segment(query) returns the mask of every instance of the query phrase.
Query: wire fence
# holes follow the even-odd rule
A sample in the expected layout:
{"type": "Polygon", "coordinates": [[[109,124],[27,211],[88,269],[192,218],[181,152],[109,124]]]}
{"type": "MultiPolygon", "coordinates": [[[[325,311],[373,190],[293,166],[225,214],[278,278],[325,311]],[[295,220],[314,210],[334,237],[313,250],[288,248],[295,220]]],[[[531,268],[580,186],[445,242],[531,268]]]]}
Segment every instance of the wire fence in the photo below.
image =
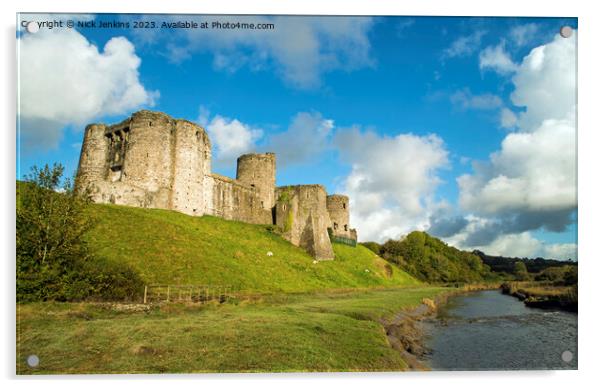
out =
{"type": "Polygon", "coordinates": [[[219,285],[146,285],[144,291],[143,303],[174,302],[186,302],[207,303],[213,301],[225,302],[232,294],[233,290],[231,286],[219,285]]]}

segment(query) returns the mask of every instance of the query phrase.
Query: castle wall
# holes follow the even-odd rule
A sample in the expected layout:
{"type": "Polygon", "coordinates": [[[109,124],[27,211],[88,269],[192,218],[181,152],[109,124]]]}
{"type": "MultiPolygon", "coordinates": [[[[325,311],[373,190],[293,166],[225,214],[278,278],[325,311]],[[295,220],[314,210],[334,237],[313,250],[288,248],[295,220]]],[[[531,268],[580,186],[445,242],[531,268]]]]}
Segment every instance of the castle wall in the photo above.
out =
{"type": "Polygon", "coordinates": [[[261,206],[265,209],[272,209],[275,203],[274,199],[275,191],[275,175],[276,171],[275,154],[271,153],[263,154],[247,154],[240,156],[237,160],[237,174],[236,179],[241,182],[256,188],[261,202],[261,206]]]}
{"type": "Polygon", "coordinates": [[[211,174],[207,179],[206,193],[211,195],[211,200],[207,202],[206,214],[212,215],[226,219],[240,221],[257,224],[272,224],[272,214],[271,209],[265,209],[261,206],[261,202],[256,189],[252,187],[232,179],[216,174],[211,174]]]}
{"type": "Polygon", "coordinates": [[[334,259],[334,254],[327,230],[330,225],[330,220],[327,210],[326,190],[320,185],[300,185],[294,186],[277,187],[275,194],[277,199],[275,209],[276,224],[282,232],[283,236],[293,244],[302,247],[317,259],[326,260],[334,259]]]}

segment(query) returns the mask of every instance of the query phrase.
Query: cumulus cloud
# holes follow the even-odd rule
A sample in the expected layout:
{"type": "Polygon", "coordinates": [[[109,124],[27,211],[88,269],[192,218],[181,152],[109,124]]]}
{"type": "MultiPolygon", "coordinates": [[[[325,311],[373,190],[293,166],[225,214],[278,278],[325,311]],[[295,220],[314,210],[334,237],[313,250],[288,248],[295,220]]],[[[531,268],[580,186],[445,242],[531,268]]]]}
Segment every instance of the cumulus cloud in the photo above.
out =
{"type": "Polygon", "coordinates": [[[474,246],[473,248],[483,251],[490,255],[512,257],[533,257],[538,256],[542,248],[542,243],[528,232],[524,232],[522,233],[501,235],[489,244],[485,246],[474,246]]]}
{"type": "MultiPolygon", "coordinates": [[[[534,237],[529,230],[519,231],[512,231],[512,228],[497,220],[491,218],[468,215],[463,218],[463,223],[459,218],[456,222],[464,225],[458,232],[450,236],[433,233],[437,237],[443,238],[447,243],[460,249],[471,251],[476,249],[491,255],[511,257],[542,257],[561,260],[572,259],[577,260],[577,245],[572,243],[548,244],[534,237]]],[[[429,229],[429,233],[434,232],[429,229]]]]}
{"type": "Polygon", "coordinates": [[[519,114],[519,125],[523,131],[531,131],[537,129],[544,120],[568,120],[574,123],[574,118],[576,110],[577,87],[576,80],[576,47],[577,31],[569,38],[563,38],[558,34],[552,42],[535,48],[525,57],[512,80],[515,86],[515,90],[511,95],[511,102],[518,107],[526,107],[525,111],[519,114]]]}
{"type": "Polygon", "coordinates": [[[577,260],[578,258],[577,244],[571,243],[563,243],[561,244],[551,244],[544,247],[544,257],[548,258],[552,258],[562,260],[572,259],[573,260],[577,260]]]}
{"type": "Polygon", "coordinates": [[[457,91],[450,96],[450,101],[453,105],[458,107],[463,110],[475,109],[476,110],[490,110],[499,108],[502,104],[501,100],[498,96],[488,93],[477,95],[473,94],[470,89],[466,88],[457,91]]]}
{"type": "Polygon", "coordinates": [[[256,147],[256,143],[263,135],[263,131],[241,122],[239,120],[216,115],[209,121],[208,116],[209,112],[205,111],[201,108],[199,119],[199,123],[206,122],[205,127],[212,143],[215,162],[219,165],[234,165],[234,161],[241,155],[253,151],[256,147]]]}
{"type": "MultiPolygon", "coordinates": [[[[508,252],[509,241],[514,242],[524,250],[520,255],[528,256],[535,248],[534,238],[527,231],[542,228],[550,231],[561,232],[573,222],[577,204],[576,161],[575,37],[568,39],[556,37],[552,42],[534,49],[517,66],[512,80],[515,89],[511,96],[512,104],[525,109],[517,115],[502,111],[502,126],[516,126],[516,131],[507,135],[502,142],[500,150],[492,154],[488,161],[473,164],[474,173],[463,175],[457,179],[460,191],[459,201],[462,208],[476,217],[454,240],[464,246],[485,246],[490,249],[508,252]]],[[[561,247],[545,246],[540,241],[539,253],[552,253],[561,247]]]]}
{"type": "Polygon", "coordinates": [[[505,48],[505,44],[503,42],[494,47],[490,45],[482,51],[479,56],[479,66],[481,70],[492,70],[500,74],[508,74],[516,71],[517,65],[512,60],[505,48]]]}
{"type": "MultiPolygon", "coordinates": [[[[244,23],[264,24],[269,23],[274,24],[274,29],[184,29],[166,34],[158,34],[155,30],[136,31],[141,41],[150,44],[160,42],[168,48],[168,57],[175,62],[187,60],[196,52],[210,52],[213,56],[213,65],[216,70],[235,72],[243,67],[256,71],[273,71],[288,84],[296,88],[305,89],[320,87],[322,74],[337,70],[350,71],[375,65],[370,53],[371,46],[368,35],[374,23],[370,17],[246,16],[228,16],[212,17],[187,15],[185,20],[193,20],[197,22],[244,23]]],[[[179,21],[182,16],[160,17],[159,23],[165,20],[179,21]]]]}
{"type": "Polygon", "coordinates": [[[479,47],[481,43],[482,38],[485,34],[485,31],[481,30],[477,30],[470,34],[465,36],[462,36],[453,41],[450,46],[445,49],[442,56],[444,60],[445,59],[468,56],[474,53],[479,47]]]}
{"type": "Polygon", "coordinates": [[[515,113],[511,110],[507,108],[503,108],[500,112],[500,126],[504,128],[514,128],[517,123],[518,119],[515,113]]]}
{"type": "Polygon", "coordinates": [[[370,131],[360,131],[358,127],[337,131],[334,141],[339,150],[342,159],[352,166],[351,173],[345,178],[342,191],[350,196],[351,223],[358,228],[361,239],[382,241],[388,238],[398,238],[403,234],[415,229],[424,229],[428,226],[429,212],[434,211],[438,205],[432,199],[435,189],[440,183],[437,173],[448,165],[448,153],[441,138],[435,135],[421,136],[410,134],[401,134],[394,137],[382,136],[370,131]]]}
{"type": "Polygon", "coordinates": [[[521,47],[525,46],[533,41],[540,29],[538,24],[532,23],[527,23],[520,25],[514,26],[509,33],[509,38],[516,46],[521,47]]]}
{"type": "Polygon", "coordinates": [[[461,232],[468,224],[468,220],[463,216],[442,217],[438,215],[436,216],[432,216],[429,223],[429,228],[427,232],[435,237],[444,238],[453,236],[461,232]]]}
{"type": "Polygon", "coordinates": [[[278,159],[278,164],[280,168],[292,165],[313,162],[320,155],[331,146],[332,134],[334,126],[334,121],[323,117],[319,112],[299,112],[292,119],[287,129],[283,132],[266,134],[263,130],[234,118],[230,118],[212,114],[205,106],[201,105],[197,122],[206,129],[214,147],[215,162],[223,166],[231,166],[241,154],[252,152],[276,152],[278,159]]]}
{"type": "Polygon", "coordinates": [[[276,152],[278,156],[278,162],[280,166],[286,166],[296,164],[303,164],[314,160],[328,148],[334,126],[334,121],[329,119],[325,119],[319,112],[301,112],[296,114],[287,130],[284,132],[275,134],[270,137],[267,144],[264,148],[269,151],[276,152]]]}
{"type": "Polygon", "coordinates": [[[148,90],[140,83],[138,69],[142,60],[136,55],[134,45],[122,36],[110,39],[101,51],[75,30],[66,30],[42,30],[35,34],[27,34],[19,38],[19,116],[21,144],[24,150],[56,148],[61,138],[65,126],[81,126],[101,116],[125,113],[144,105],[153,105],[159,93],[148,90]]]}

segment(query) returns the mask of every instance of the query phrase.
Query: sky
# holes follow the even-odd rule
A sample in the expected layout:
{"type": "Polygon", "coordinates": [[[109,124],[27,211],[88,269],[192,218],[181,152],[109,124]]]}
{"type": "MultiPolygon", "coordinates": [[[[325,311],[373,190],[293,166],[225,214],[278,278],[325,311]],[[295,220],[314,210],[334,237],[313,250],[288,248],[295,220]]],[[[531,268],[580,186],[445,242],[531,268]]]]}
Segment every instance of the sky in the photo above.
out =
{"type": "Polygon", "coordinates": [[[478,249],[493,255],[577,259],[576,70],[577,18],[566,18],[258,16],[186,15],[64,15],[20,14],[20,21],[75,21],[75,28],[41,26],[36,34],[18,29],[18,97],[17,178],[22,178],[35,165],[62,163],[69,177],[76,173],[85,125],[92,122],[117,123],[140,109],[156,110],[201,124],[212,139],[214,172],[235,177],[236,158],[242,153],[271,151],[277,153],[277,185],[322,183],[329,193],[342,193],[350,196],[351,223],[362,241],[382,241],[401,237],[414,230],[423,230],[461,249],[478,249]],[[163,24],[175,22],[273,24],[273,29],[215,28],[162,28],[163,24]],[[562,25],[574,28],[568,39],[558,33],[562,25]],[[114,24],[100,29],[102,22],[114,24]]]}

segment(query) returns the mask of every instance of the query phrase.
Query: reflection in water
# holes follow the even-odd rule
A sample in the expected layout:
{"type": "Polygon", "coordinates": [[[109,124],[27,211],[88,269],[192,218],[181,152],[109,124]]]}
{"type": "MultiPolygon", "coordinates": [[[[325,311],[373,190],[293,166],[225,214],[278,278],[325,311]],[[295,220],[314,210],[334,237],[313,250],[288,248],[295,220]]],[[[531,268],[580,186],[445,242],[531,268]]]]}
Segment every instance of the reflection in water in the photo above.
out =
{"type": "Polygon", "coordinates": [[[428,361],[433,370],[488,370],[521,369],[577,369],[577,315],[573,313],[528,308],[523,303],[512,297],[504,295],[497,291],[482,291],[452,298],[439,312],[437,318],[427,325],[427,335],[426,344],[432,351],[428,361]],[[562,361],[562,353],[567,350],[573,352],[574,358],[569,363],[562,361]]]}

